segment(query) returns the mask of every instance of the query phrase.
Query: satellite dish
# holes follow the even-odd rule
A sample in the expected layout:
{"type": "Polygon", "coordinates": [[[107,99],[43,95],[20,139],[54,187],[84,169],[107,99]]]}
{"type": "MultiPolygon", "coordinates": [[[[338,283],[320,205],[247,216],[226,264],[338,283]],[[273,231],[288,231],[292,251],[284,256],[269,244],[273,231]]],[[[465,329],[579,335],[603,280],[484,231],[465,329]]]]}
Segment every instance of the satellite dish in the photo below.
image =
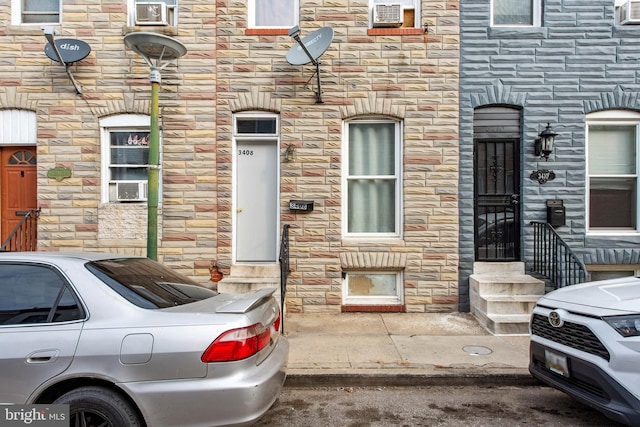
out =
{"type": "Polygon", "coordinates": [[[51,44],[47,43],[44,50],[46,55],[51,59],[57,62],[60,62],[60,58],[66,64],[77,62],[87,57],[91,51],[90,47],[86,42],[75,39],[56,39],[54,42],[60,57],[59,59],[51,44]]]}
{"type": "Polygon", "coordinates": [[[298,43],[291,47],[286,56],[287,61],[292,65],[304,65],[310,62],[315,62],[329,47],[333,39],[334,32],[331,27],[322,27],[300,40],[299,37],[293,36],[298,43]],[[300,45],[304,45],[304,48],[300,45]]]}

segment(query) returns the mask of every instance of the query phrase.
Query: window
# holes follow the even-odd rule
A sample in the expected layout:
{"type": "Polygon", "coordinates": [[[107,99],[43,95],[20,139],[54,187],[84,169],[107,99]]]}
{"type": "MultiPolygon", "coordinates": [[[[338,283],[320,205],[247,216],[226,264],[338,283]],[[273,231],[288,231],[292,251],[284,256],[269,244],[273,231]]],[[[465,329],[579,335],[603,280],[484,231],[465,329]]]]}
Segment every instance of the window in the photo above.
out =
{"type": "Polygon", "coordinates": [[[587,265],[590,281],[596,281],[621,278],[626,277],[636,277],[640,276],[640,266],[632,264],[613,264],[609,265],[587,265]]]}
{"type": "Polygon", "coordinates": [[[173,307],[198,301],[216,296],[216,292],[202,286],[196,282],[157,263],[146,258],[124,258],[117,260],[97,261],[86,264],[86,268],[99,279],[125,299],[131,303],[142,308],[152,309],[173,307]]]}
{"type": "Polygon", "coordinates": [[[540,0],[492,0],[492,26],[541,26],[541,4],[540,0]]]}
{"type": "Polygon", "coordinates": [[[588,227],[590,231],[613,232],[638,232],[638,226],[638,144],[640,128],[640,113],[610,111],[591,114],[588,118],[587,125],[588,155],[587,159],[588,211],[588,227]]]}
{"type": "Polygon", "coordinates": [[[345,286],[343,286],[343,305],[397,305],[403,303],[402,299],[401,272],[348,272],[345,277],[345,286]]]}
{"type": "Polygon", "coordinates": [[[55,24],[60,23],[61,8],[61,4],[60,0],[12,0],[12,25],[25,24],[55,24]]]}
{"type": "Polygon", "coordinates": [[[101,121],[103,133],[102,141],[103,163],[103,202],[139,202],[146,201],[147,197],[148,164],[149,160],[149,130],[150,120],[148,116],[126,115],[109,118],[101,121]]]}
{"type": "Polygon", "coordinates": [[[351,237],[400,237],[400,171],[400,127],[397,121],[374,121],[360,120],[346,123],[346,135],[348,139],[346,146],[344,173],[346,179],[345,188],[346,199],[344,205],[346,210],[345,234],[351,237]]]}
{"type": "Polygon", "coordinates": [[[83,313],[73,293],[61,276],[53,269],[41,265],[11,264],[0,264],[0,325],[7,325],[62,322],[76,320],[83,318],[83,313]]]}
{"type": "Polygon", "coordinates": [[[175,26],[177,23],[177,0],[128,0],[129,4],[129,25],[136,26],[175,26]]]}
{"type": "Polygon", "coordinates": [[[299,20],[299,0],[249,0],[248,7],[249,28],[284,28],[288,29],[298,24],[299,20]]]}
{"type": "Polygon", "coordinates": [[[371,27],[388,27],[421,28],[420,11],[420,6],[421,2],[418,0],[369,0],[370,16],[371,27]]]}

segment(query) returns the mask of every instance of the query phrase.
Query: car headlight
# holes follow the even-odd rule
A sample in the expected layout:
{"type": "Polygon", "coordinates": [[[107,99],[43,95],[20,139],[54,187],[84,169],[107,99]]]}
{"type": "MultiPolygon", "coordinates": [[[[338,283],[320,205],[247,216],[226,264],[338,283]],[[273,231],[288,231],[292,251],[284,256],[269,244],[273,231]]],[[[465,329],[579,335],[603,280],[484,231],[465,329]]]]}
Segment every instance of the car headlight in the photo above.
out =
{"type": "Polygon", "coordinates": [[[621,335],[624,337],[640,336],[640,315],[632,315],[628,316],[607,317],[603,319],[611,326],[621,335]]]}

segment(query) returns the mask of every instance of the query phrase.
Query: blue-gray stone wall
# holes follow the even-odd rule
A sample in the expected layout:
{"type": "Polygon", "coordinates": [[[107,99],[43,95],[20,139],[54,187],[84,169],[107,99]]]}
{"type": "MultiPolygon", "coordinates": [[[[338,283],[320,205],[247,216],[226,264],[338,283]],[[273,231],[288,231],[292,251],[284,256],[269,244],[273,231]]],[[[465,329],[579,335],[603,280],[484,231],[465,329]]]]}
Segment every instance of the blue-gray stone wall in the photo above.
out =
{"type": "Polygon", "coordinates": [[[504,105],[522,108],[521,171],[521,194],[522,261],[530,262],[532,254],[532,231],[529,221],[546,221],[546,199],[562,199],[566,208],[566,225],[555,229],[585,263],[610,264],[636,264],[640,258],[640,236],[587,236],[585,216],[586,187],[585,128],[586,114],[607,109],[640,110],[640,25],[616,25],[614,0],[559,0],[543,1],[542,27],[490,27],[490,0],[462,0],[461,4],[460,135],[460,307],[460,311],[469,311],[469,276],[472,272],[474,260],[474,232],[473,121],[475,108],[492,105],[504,105]],[[533,142],[548,121],[558,134],[554,151],[547,163],[534,155],[533,142]],[[556,173],[556,179],[545,184],[529,179],[531,171],[547,167],[556,173]]]}

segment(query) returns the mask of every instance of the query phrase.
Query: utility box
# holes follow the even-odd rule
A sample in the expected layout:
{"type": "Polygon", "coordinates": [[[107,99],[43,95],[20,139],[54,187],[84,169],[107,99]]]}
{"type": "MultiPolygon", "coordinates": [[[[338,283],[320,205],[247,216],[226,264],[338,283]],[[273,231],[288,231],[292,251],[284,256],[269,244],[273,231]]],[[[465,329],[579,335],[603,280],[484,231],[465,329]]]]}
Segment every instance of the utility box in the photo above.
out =
{"type": "Polygon", "coordinates": [[[550,225],[554,227],[563,226],[566,224],[566,215],[565,208],[563,204],[563,200],[546,200],[547,210],[547,221],[550,225]]]}

